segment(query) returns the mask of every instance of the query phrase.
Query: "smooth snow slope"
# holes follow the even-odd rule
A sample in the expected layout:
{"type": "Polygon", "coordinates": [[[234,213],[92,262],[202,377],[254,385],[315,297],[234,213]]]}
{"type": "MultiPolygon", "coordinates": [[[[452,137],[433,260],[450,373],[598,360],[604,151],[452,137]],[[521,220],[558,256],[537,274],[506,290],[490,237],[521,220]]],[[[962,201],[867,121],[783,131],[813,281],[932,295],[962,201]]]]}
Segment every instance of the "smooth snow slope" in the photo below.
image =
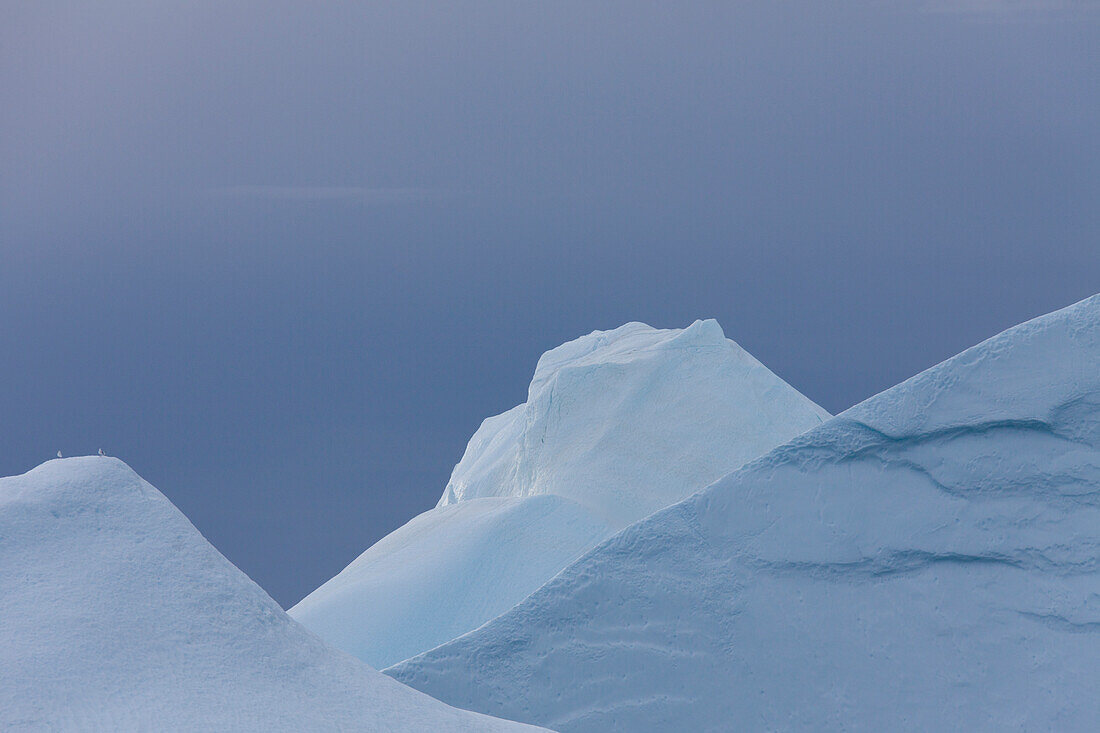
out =
{"type": "Polygon", "coordinates": [[[366,551],[348,567],[290,610],[291,615],[328,641],[377,667],[388,666],[466,633],[512,607],[595,544],[630,522],[691,494],[744,463],[825,420],[829,416],[728,339],[715,321],[698,321],[685,330],[660,330],[635,322],[611,331],[592,333],[547,352],[539,359],[526,403],[485,421],[471,440],[436,509],[422,514],[366,551]]]}
{"type": "Polygon", "coordinates": [[[602,544],[512,610],[468,635],[388,670],[396,678],[453,704],[547,725],[562,731],[877,730],[1095,730],[1100,716],[1100,295],[1015,327],[849,410],[690,498],[634,525],[602,544]]]}
{"type": "Polygon", "coordinates": [[[525,498],[481,498],[439,508],[421,514],[368,549],[350,565],[293,608],[291,615],[334,645],[379,667],[392,664],[457,637],[514,606],[582,553],[609,535],[609,528],[572,501],[548,495],[525,498]]]}
{"type": "Polygon", "coordinates": [[[530,728],[451,708],[399,684],[329,646],[287,617],[275,602],[215,550],[165,497],[115,458],[88,457],[50,461],[21,476],[0,479],[0,728],[7,730],[203,730],[510,731],[530,728]]]}

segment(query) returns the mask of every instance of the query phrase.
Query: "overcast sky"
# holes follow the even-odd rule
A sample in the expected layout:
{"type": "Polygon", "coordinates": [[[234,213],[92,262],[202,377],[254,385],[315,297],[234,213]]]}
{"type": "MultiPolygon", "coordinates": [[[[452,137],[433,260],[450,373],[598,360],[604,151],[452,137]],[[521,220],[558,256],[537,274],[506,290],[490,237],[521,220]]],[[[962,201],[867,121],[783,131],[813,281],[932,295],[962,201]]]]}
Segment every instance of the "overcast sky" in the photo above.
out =
{"type": "Polygon", "coordinates": [[[705,316],[806,395],[835,413],[1010,325],[1100,291],[1100,11],[1094,2],[1012,0],[625,2],[36,2],[0,4],[0,475],[20,473],[53,456],[105,451],[123,458],[178,505],[217,547],[285,605],[291,605],[385,534],[435,502],[480,419],[520,403],[539,353],[567,339],[632,320],[673,328],[705,316]]]}

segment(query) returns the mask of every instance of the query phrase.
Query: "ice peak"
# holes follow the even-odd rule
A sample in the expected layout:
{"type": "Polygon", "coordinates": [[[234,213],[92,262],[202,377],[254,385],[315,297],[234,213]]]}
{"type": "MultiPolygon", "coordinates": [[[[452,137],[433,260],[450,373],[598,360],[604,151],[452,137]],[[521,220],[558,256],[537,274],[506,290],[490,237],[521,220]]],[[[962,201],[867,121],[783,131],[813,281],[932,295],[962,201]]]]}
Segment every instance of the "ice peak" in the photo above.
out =
{"type": "Polygon", "coordinates": [[[108,501],[110,497],[133,492],[146,493],[147,485],[133,469],[120,459],[112,457],[89,456],[55,458],[46,461],[17,478],[26,480],[18,482],[6,479],[0,483],[0,506],[8,500],[20,500],[26,498],[25,493],[19,494],[16,487],[23,487],[24,493],[32,487],[44,493],[37,498],[59,505],[83,505],[108,501]]]}
{"type": "Polygon", "coordinates": [[[471,439],[436,508],[417,517],[367,550],[352,564],[289,611],[291,615],[330,642],[373,664],[388,665],[471,631],[517,603],[575,559],[625,525],[690,494],[792,436],[819,424],[828,415],[726,338],[715,320],[698,320],[685,329],[656,329],[636,321],[608,331],[596,331],[547,351],[539,361],[525,403],[485,421],[471,439]]]}
{"type": "Polygon", "coordinates": [[[476,497],[556,494],[577,501],[614,527],[622,526],[706,486],[710,482],[827,418],[829,414],[785,383],[725,335],[715,319],[698,320],[684,329],[658,329],[635,321],[608,331],[596,331],[547,351],[538,361],[525,404],[485,421],[470,442],[439,502],[441,506],[476,497]]]}
{"type": "Polygon", "coordinates": [[[721,327],[715,319],[697,320],[686,329],[659,329],[640,322],[630,322],[615,329],[603,331],[598,330],[563,344],[544,353],[538,361],[529,392],[534,392],[564,368],[591,364],[620,363],[651,357],[666,350],[695,346],[720,346],[740,348],[733,341],[726,339],[721,327]]]}
{"type": "Polygon", "coordinates": [[[85,730],[272,730],[452,731],[516,730],[520,727],[451,708],[398,684],[324,644],[293,621],[263,591],[218,553],[168,500],[118,458],[89,456],[50,460],[20,476],[0,478],[0,665],[5,679],[0,686],[0,729],[85,730]]]}

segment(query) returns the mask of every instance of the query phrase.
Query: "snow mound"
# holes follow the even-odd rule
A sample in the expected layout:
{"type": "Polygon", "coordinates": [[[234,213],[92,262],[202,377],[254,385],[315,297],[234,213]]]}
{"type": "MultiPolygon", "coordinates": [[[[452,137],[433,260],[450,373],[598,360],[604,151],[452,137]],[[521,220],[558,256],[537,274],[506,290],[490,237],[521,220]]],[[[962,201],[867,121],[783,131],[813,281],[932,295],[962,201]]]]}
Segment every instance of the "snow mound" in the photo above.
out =
{"type": "Polygon", "coordinates": [[[705,491],[631,526],[587,554],[513,609],[470,634],[388,670],[394,677],[453,704],[550,726],[559,731],[883,730],[1093,730],[1100,717],[1100,295],[1017,326],[859,405],[723,479],[705,491]]]}
{"type": "Polygon", "coordinates": [[[470,441],[439,502],[439,507],[478,497],[549,495],[569,497],[617,529],[687,496],[748,461],[826,420],[830,415],[799,393],[724,335],[716,320],[705,320],[684,329],[661,330],[633,322],[611,331],[597,331],[546,352],[538,361],[526,403],[485,421],[470,441]]]}
{"type": "Polygon", "coordinates": [[[469,500],[423,513],[370,548],[350,565],[293,608],[290,614],[334,645],[381,668],[455,638],[514,606],[582,553],[610,534],[608,527],[574,503],[553,495],[522,498],[495,497],[469,500]]]}
{"type": "Polygon", "coordinates": [[[399,684],[322,642],[288,617],[271,598],[216,551],[163,495],[115,458],[86,457],[50,461],[21,476],[0,479],[0,704],[0,728],[47,730],[333,730],[390,731],[457,730],[518,730],[530,728],[451,708],[399,684]]]}
{"type": "Polygon", "coordinates": [[[712,319],[681,330],[660,330],[638,323],[588,335],[551,350],[539,359],[526,403],[485,421],[473,436],[438,505],[376,544],[348,567],[290,610],[290,614],[324,639],[377,667],[387,666],[437,646],[478,627],[518,603],[587,550],[630,522],[687,496],[744,463],[825,420],[829,416],[727,338],[712,319]]]}

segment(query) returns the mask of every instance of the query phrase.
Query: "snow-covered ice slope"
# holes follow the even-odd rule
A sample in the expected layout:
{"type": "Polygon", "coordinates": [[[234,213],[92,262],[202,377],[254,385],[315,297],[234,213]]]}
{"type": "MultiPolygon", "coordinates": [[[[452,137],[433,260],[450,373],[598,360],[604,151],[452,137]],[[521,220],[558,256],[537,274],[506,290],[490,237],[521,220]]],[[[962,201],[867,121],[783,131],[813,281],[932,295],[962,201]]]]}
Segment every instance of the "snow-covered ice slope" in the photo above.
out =
{"type": "Polygon", "coordinates": [[[510,731],[530,728],[454,709],[401,685],[327,645],[289,618],[261,589],[219,554],[166,498],[116,458],[87,457],[50,461],[21,476],[0,479],[0,728],[7,730],[202,730],[510,731]]]}
{"type": "Polygon", "coordinates": [[[540,358],[524,404],[486,421],[474,435],[439,501],[440,507],[475,497],[553,494],[574,500],[617,529],[687,496],[748,461],[826,420],[830,415],[795,390],[723,334],[716,320],[705,320],[683,329],[658,330],[641,323],[630,323],[611,331],[595,332],[548,351],[540,358]]]}
{"type": "Polygon", "coordinates": [[[581,554],[609,534],[609,528],[572,501],[550,495],[525,498],[499,497],[475,499],[437,508],[421,514],[368,549],[348,567],[290,610],[291,615],[334,645],[380,668],[453,639],[512,607],[581,554]]]}
{"type": "Polygon", "coordinates": [[[723,334],[715,321],[699,321],[684,330],[661,330],[633,322],[612,331],[595,332],[549,351],[539,360],[526,403],[485,421],[472,438],[437,507],[389,535],[289,611],[292,616],[330,642],[377,667],[389,665],[453,639],[511,608],[591,547],[628,523],[691,494],[737,467],[828,418],[828,414],[781,380],[723,334]]]}
{"type": "Polygon", "coordinates": [[[388,670],[394,677],[452,704],[543,724],[562,731],[875,730],[1095,730],[1100,716],[1100,295],[1017,326],[859,405],[725,478],[705,491],[631,526],[587,554],[512,610],[470,634],[388,670]]]}

